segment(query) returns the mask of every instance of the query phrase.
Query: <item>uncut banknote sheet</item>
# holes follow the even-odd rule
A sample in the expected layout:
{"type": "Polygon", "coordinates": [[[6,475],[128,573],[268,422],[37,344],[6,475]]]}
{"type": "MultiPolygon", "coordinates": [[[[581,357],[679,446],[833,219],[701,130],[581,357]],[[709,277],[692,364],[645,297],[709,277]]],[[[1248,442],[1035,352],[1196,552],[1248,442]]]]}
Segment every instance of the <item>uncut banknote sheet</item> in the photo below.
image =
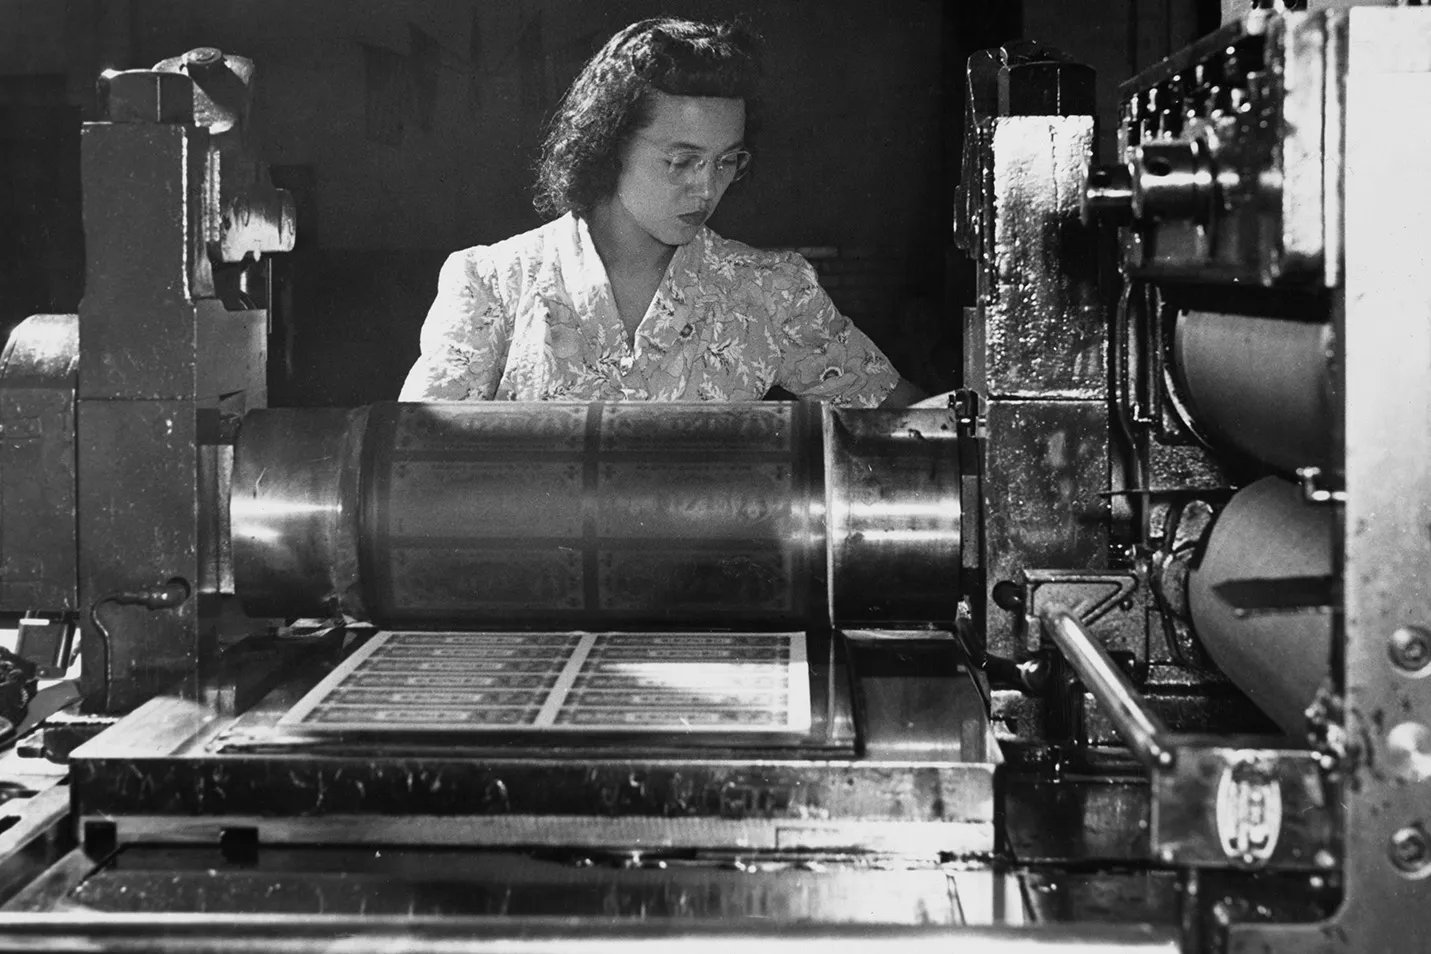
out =
{"type": "Polygon", "coordinates": [[[505,633],[393,631],[376,634],[308,693],[279,723],[305,732],[466,731],[601,733],[807,733],[810,727],[809,671],[804,633],[505,633]]]}

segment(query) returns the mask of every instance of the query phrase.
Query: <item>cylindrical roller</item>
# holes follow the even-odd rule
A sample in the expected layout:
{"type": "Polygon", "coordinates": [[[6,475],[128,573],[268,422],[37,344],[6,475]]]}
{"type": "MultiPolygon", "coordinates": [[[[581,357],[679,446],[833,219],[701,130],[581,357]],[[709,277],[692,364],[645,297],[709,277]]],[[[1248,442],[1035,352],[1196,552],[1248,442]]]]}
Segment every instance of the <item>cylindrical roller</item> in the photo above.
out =
{"type": "Polygon", "coordinates": [[[358,583],[359,452],[368,417],[368,408],[350,409],[272,409],[246,415],[235,452],[230,502],[230,515],[235,587],[247,612],[252,616],[325,615],[342,610],[359,617],[367,615],[358,583]]]}
{"type": "Polygon", "coordinates": [[[1216,518],[1199,567],[1188,576],[1189,607],[1195,630],[1210,657],[1239,688],[1288,733],[1300,737],[1306,732],[1305,711],[1330,671],[1331,614],[1312,608],[1285,607],[1281,612],[1250,612],[1240,616],[1215,588],[1230,581],[1259,581],[1270,590],[1279,581],[1324,579],[1331,576],[1334,515],[1331,508],[1307,504],[1298,485],[1270,476],[1239,491],[1216,518]]]}
{"type": "Polygon", "coordinates": [[[1174,359],[1190,411],[1197,429],[1259,461],[1288,473],[1302,466],[1327,466],[1332,449],[1329,361],[1331,328],[1325,324],[1205,312],[1186,312],[1177,319],[1174,340],[1174,359]]]}
{"type": "MultiPolygon", "coordinates": [[[[249,613],[274,616],[311,614],[338,597],[338,607],[385,624],[605,628],[690,625],[742,628],[795,627],[826,618],[826,493],[820,407],[800,404],[704,405],[474,403],[470,404],[379,404],[349,416],[304,409],[257,410],[246,417],[236,450],[234,522],[236,589],[249,613]],[[309,561],[295,572],[272,568],[297,559],[309,561]],[[333,519],[349,528],[333,533],[333,519]]],[[[948,550],[911,536],[890,559],[916,579],[930,553],[948,550]]],[[[891,480],[885,489],[911,513],[930,485],[891,480]]],[[[952,617],[957,591],[957,509],[945,616],[952,617]]],[[[924,467],[951,480],[934,493],[942,501],[958,491],[957,467],[924,467]]],[[[925,455],[954,455],[954,443],[931,441],[925,455]]],[[[890,619],[905,619],[911,608],[895,600],[885,607],[890,619]]]]}
{"type": "Polygon", "coordinates": [[[919,410],[831,410],[825,414],[824,444],[828,522],[830,601],[835,619],[846,625],[953,621],[958,601],[962,514],[956,432],[949,414],[919,410]]]}

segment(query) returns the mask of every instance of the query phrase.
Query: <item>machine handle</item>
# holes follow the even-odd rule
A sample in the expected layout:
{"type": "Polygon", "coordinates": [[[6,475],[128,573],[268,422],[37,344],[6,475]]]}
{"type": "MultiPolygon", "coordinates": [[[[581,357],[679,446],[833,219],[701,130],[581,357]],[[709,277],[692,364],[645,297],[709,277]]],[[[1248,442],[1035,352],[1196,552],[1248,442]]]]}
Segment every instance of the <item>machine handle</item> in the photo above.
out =
{"type": "Polygon", "coordinates": [[[1041,616],[1044,627],[1083,683],[1107,709],[1117,731],[1138,760],[1153,771],[1170,768],[1174,762],[1174,751],[1168,743],[1168,732],[1161,721],[1149,708],[1104,648],[1075,616],[1064,609],[1052,607],[1041,616]]]}

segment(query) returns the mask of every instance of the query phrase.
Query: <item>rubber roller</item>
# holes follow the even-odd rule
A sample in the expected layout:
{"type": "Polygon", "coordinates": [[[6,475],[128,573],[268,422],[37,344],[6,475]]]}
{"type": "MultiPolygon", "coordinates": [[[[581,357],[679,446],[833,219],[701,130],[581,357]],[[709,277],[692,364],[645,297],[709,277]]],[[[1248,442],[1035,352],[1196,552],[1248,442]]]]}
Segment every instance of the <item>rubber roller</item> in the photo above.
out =
{"type": "Polygon", "coordinates": [[[1259,586],[1270,590],[1282,583],[1326,580],[1332,573],[1334,514],[1331,508],[1307,504],[1298,485],[1270,476],[1248,486],[1235,495],[1217,517],[1198,568],[1188,576],[1189,608],[1197,635],[1214,662],[1244,693],[1288,733],[1301,738],[1306,732],[1305,712],[1329,674],[1333,619],[1323,606],[1285,606],[1276,611],[1245,611],[1241,613],[1218,590],[1223,584],[1240,582],[1254,590],[1259,586]]]}
{"type": "Polygon", "coordinates": [[[1174,333],[1174,358],[1189,411],[1197,428],[1211,438],[1288,474],[1303,466],[1327,466],[1332,445],[1329,359],[1331,330],[1327,324],[1205,312],[1189,312],[1179,315],[1174,333]]]}

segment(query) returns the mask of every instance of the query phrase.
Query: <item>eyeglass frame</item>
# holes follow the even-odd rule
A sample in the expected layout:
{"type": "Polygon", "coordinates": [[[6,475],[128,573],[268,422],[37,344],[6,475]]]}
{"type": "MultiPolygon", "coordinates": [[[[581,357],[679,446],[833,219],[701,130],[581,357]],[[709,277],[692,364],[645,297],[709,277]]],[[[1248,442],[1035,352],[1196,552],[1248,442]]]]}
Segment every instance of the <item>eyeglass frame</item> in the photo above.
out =
{"type": "Polygon", "coordinates": [[[703,177],[708,167],[714,169],[717,181],[722,181],[723,175],[730,175],[728,184],[740,180],[749,170],[754,155],[743,147],[711,157],[694,152],[671,153],[660,142],[636,133],[635,138],[662,149],[661,159],[667,164],[665,172],[668,181],[674,185],[686,185],[703,177]],[[744,161],[737,158],[734,172],[722,174],[719,164],[734,157],[743,157],[744,161]],[[682,171],[677,170],[677,162],[690,162],[689,168],[682,171]]]}

